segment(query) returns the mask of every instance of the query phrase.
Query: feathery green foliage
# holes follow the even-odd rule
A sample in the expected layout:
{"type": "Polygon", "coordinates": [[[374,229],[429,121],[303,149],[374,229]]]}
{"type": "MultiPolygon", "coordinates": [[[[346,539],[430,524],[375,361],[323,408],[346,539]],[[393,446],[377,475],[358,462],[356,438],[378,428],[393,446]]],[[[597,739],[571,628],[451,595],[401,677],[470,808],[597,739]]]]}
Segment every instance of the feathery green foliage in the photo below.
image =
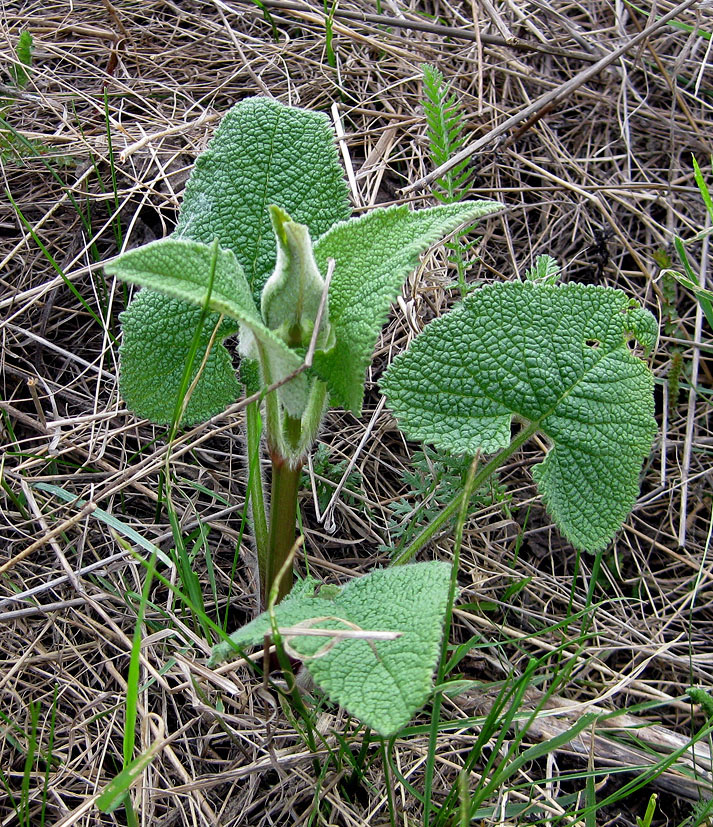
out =
{"type": "Polygon", "coordinates": [[[16,47],[16,58],[17,62],[11,67],[10,71],[13,81],[18,89],[24,89],[29,80],[29,70],[32,65],[33,47],[33,39],[31,33],[25,29],[20,33],[16,47]]]}
{"type": "MultiPolygon", "coordinates": [[[[437,68],[428,64],[421,65],[423,75],[424,107],[428,130],[429,154],[433,164],[437,167],[449,161],[464,145],[464,116],[458,98],[437,68]]],[[[452,203],[461,199],[466,189],[466,185],[471,175],[468,164],[468,159],[464,159],[436,181],[432,193],[436,198],[444,203],[452,203]]]]}
{"type": "MultiPolygon", "coordinates": [[[[465,141],[464,130],[465,117],[459,99],[444,80],[442,73],[436,68],[428,64],[422,64],[425,110],[430,161],[437,168],[449,161],[462,147],[465,141]]],[[[431,194],[442,203],[451,204],[466,198],[471,174],[468,159],[463,159],[434,182],[431,194]]],[[[449,263],[456,268],[458,285],[461,297],[465,297],[469,289],[466,280],[466,272],[471,263],[468,255],[476,245],[477,241],[468,241],[464,238],[474,229],[470,226],[463,229],[450,241],[446,242],[449,263]]]]}

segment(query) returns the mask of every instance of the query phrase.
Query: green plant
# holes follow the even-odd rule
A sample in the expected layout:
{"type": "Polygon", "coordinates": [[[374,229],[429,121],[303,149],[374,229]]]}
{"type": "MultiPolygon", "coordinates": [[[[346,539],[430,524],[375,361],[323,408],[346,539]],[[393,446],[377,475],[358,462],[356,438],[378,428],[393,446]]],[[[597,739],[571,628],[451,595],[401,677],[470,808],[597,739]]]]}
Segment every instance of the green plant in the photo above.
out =
{"type": "Polygon", "coordinates": [[[24,89],[29,80],[29,70],[32,66],[33,46],[33,39],[29,30],[22,30],[19,36],[16,48],[16,63],[10,68],[10,72],[13,82],[18,89],[24,89]]]}
{"type": "MultiPolygon", "coordinates": [[[[713,330],[713,291],[701,285],[687,254],[686,246],[702,240],[713,232],[710,225],[685,242],[678,234],[674,236],[674,245],[680,259],[684,272],[681,273],[667,267],[661,271],[662,278],[673,277],[680,283],[694,294],[702,310],[710,329],[713,330]]],[[[695,179],[709,217],[709,221],[713,224],[713,199],[697,160],[692,157],[695,179]]]]}
{"type": "MultiPolygon", "coordinates": [[[[465,141],[464,130],[464,117],[459,100],[437,68],[424,63],[421,67],[423,78],[424,100],[424,109],[426,117],[429,154],[434,167],[438,167],[450,160],[462,147],[465,141]]],[[[462,198],[467,183],[471,176],[467,159],[464,159],[435,181],[432,193],[441,203],[454,203],[462,198]]]]}
{"type": "MultiPolygon", "coordinates": [[[[445,506],[462,492],[471,462],[469,458],[461,455],[456,455],[424,445],[423,450],[415,451],[411,459],[411,468],[402,473],[401,478],[404,486],[409,492],[408,497],[402,497],[391,504],[391,516],[389,520],[389,537],[392,542],[398,542],[398,546],[383,548],[396,554],[426,526],[439,515],[445,506]]],[[[505,491],[492,477],[487,485],[472,493],[468,512],[474,511],[477,507],[505,501],[505,491]]]]}
{"type": "MultiPolygon", "coordinates": [[[[420,254],[447,233],[500,207],[495,202],[468,202],[412,212],[401,206],[375,210],[350,221],[347,190],[331,132],[324,116],[257,98],[243,101],[225,116],[210,146],[198,160],[185,192],[179,223],[172,237],[125,253],[106,266],[107,273],[151,289],[140,291],[122,317],[121,392],[130,408],[156,422],[176,425],[204,420],[226,408],[239,394],[239,384],[223,340],[240,330],[241,376],[249,392],[264,390],[247,411],[248,451],[251,467],[259,451],[261,424],[273,466],[269,521],[264,511],[261,475],[252,473],[249,490],[264,607],[273,593],[277,602],[290,591],[297,499],[302,466],[330,402],[360,414],[364,379],[378,333],[406,275],[417,266],[420,254]]],[[[448,576],[438,564],[427,564],[407,573],[403,593],[424,589],[439,595],[442,619],[448,576]]],[[[412,622],[406,615],[398,629],[407,629],[412,622]]],[[[440,620],[432,633],[440,635],[440,620]]]]}
{"type": "MultiPolygon", "coordinates": [[[[447,162],[461,149],[465,142],[465,118],[460,101],[437,68],[424,63],[421,67],[423,76],[424,108],[426,119],[429,156],[433,166],[438,167],[447,162]]],[[[468,190],[468,183],[472,176],[469,159],[464,159],[435,181],[431,191],[434,198],[445,204],[457,203],[466,197],[468,190]]],[[[449,252],[448,261],[456,268],[461,298],[467,294],[466,274],[469,264],[467,255],[478,242],[464,240],[474,227],[464,227],[446,246],[449,252]]]]}
{"type": "MultiPolygon", "coordinates": [[[[251,396],[247,410],[249,491],[265,613],[214,650],[213,664],[237,649],[273,637],[283,664],[286,650],[302,658],[321,689],[383,736],[396,732],[428,697],[434,662],[448,650],[440,642],[445,617],[446,638],[456,586],[457,565],[430,562],[372,572],[339,588],[304,580],[290,593],[300,471],[330,403],[360,414],[365,374],[378,333],[406,275],[417,265],[419,254],[446,234],[500,207],[495,202],[461,202],[413,212],[399,205],[350,219],[347,192],[329,127],[323,116],[258,98],[245,100],[228,113],[191,176],[174,236],[125,253],[105,267],[108,273],[143,287],[122,317],[121,391],[130,409],[157,422],[171,424],[171,437],[180,423],[206,420],[237,398],[239,386],[224,339],[240,330],[241,378],[251,396]],[[257,461],[262,427],[273,466],[269,521],[257,461]]],[[[648,350],[658,335],[654,318],[616,289],[552,284],[557,275],[550,260],[523,282],[485,286],[423,332],[387,371],[382,386],[406,434],[444,450],[474,456],[465,486],[407,547],[397,562],[410,558],[458,510],[460,533],[470,497],[508,456],[539,430],[553,446],[534,474],[557,524],[576,546],[596,551],[609,541],[634,503],[639,469],[655,432],[651,371],[628,347],[636,339],[648,350]],[[520,433],[510,442],[511,418],[524,422],[520,433]],[[479,468],[478,456],[499,449],[501,453],[479,468]]]]}

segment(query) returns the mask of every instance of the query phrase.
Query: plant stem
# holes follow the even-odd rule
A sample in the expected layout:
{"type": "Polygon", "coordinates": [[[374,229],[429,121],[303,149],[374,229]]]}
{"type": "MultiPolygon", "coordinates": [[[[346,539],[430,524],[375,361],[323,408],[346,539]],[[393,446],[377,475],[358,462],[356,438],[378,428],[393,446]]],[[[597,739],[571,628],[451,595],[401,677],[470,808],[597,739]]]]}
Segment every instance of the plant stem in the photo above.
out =
{"type": "Polygon", "coordinates": [[[269,538],[264,498],[263,481],[260,466],[261,439],[262,423],[260,412],[259,402],[253,402],[246,408],[246,428],[248,461],[249,465],[248,486],[253,529],[261,584],[264,578],[263,574],[267,569],[267,563],[269,552],[269,538]]]}
{"type": "MultiPolygon", "coordinates": [[[[269,537],[267,559],[260,563],[260,584],[262,605],[266,606],[275,578],[282,567],[294,544],[296,535],[297,496],[300,482],[302,461],[294,467],[283,457],[272,454],[272,476],[269,537]]],[[[278,602],[290,591],[292,584],[292,571],[281,578],[278,590],[278,602]]]]}
{"type": "MultiPolygon", "coordinates": [[[[407,562],[430,541],[436,533],[459,509],[466,492],[462,490],[445,508],[442,512],[419,533],[406,549],[402,551],[394,561],[392,565],[400,565],[407,562]]],[[[494,472],[502,464],[539,430],[539,424],[531,423],[520,431],[507,447],[494,456],[475,476],[472,490],[477,490],[494,472]]]]}
{"type": "Polygon", "coordinates": [[[433,700],[429,738],[428,759],[426,763],[424,787],[424,808],[423,819],[424,827],[430,827],[431,821],[432,788],[438,739],[438,735],[443,693],[440,687],[445,679],[453,609],[457,588],[457,578],[460,562],[460,553],[463,535],[463,529],[467,516],[468,504],[473,491],[476,478],[476,471],[480,456],[478,452],[471,464],[462,494],[455,533],[455,540],[451,570],[449,590],[439,663],[437,673],[437,686],[433,700]]]}

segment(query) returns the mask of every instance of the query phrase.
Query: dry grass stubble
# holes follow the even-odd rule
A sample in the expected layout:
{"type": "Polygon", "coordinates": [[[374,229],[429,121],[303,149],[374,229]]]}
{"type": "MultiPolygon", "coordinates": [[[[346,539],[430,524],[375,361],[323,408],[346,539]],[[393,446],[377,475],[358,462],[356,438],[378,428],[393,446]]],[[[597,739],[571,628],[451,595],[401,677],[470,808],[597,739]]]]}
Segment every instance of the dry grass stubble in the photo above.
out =
{"type": "MultiPolygon", "coordinates": [[[[468,523],[464,547],[457,638],[477,635],[487,643],[460,663],[464,676],[491,684],[562,648],[540,671],[549,675],[557,656],[572,666],[553,703],[581,712],[660,700],[663,705],[637,719],[659,727],[638,732],[665,752],[684,744],[701,721],[681,697],[688,685],[712,686],[710,520],[710,357],[696,304],[679,288],[672,297],[657,278],[656,253],[670,248],[672,231],[691,238],[705,221],[689,158],[693,152],[705,169],[711,153],[711,39],[665,25],[550,105],[552,94],[656,21],[609,2],[384,3],[380,22],[368,0],[343,0],[334,16],[336,70],[327,64],[321,3],[269,3],[279,39],[251,2],[69,3],[2,3],[0,60],[9,67],[20,30],[28,27],[36,41],[30,83],[20,92],[3,76],[1,114],[18,134],[1,132],[2,185],[13,197],[0,202],[2,489],[0,493],[0,765],[15,801],[21,800],[33,703],[38,705],[37,741],[43,753],[53,739],[46,789],[46,824],[118,824],[92,807],[92,798],[121,768],[126,671],[144,573],[91,511],[95,503],[168,552],[172,538],[165,511],[157,508],[158,480],[166,449],[161,431],[127,413],[117,393],[119,314],[128,297],[125,289],[104,278],[100,264],[123,244],[136,245],[171,232],[190,165],[228,106],[249,94],[268,94],[293,104],[332,112],[338,123],[356,209],[403,200],[431,204],[427,188],[401,192],[429,173],[418,64],[431,61],[451,80],[467,110],[467,127],[483,146],[473,156],[472,197],[498,197],[509,210],[481,227],[483,241],[470,280],[512,279],[546,251],[566,265],[566,279],[621,286],[668,323],[653,361],[662,431],[645,471],[640,502],[603,562],[585,647],[580,647],[583,616],[554,631],[552,624],[585,609],[591,559],[580,561],[557,535],[536,497],[528,469],[541,452],[533,443],[500,474],[508,505],[485,505],[468,523]],[[42,480],[89,502],[82,510],[31,487],[42,480]],[[541,106],[503,133],[499,125],[538,100],[541,106]],[[105,93],[116,175],[114,193],[105,118],[105,93]],[[666,378],[681,363],[680,392],[666,378]],[[451,31],[427,31],[434,18],[451,31]]],[[[360,790],[345,785],[351,768],[330,769],[316,789],[312,758],[278,701],[243,667],[204,668],[209,645],[168,590],[157,586],[148,607],[141,658],[143,689],[139,698],[141,746],[162,743],[135,799],[146,824],[309,824],[319,803],[324,824],[388,824],[384,769],[375,751],[360,790]]],[[[317,522],[309,490],[302,499],[307,559],[316,575],[334,581],[387,560],[392,502],[408,495],[401,478],[414,449],[399,434],[372,384],[393,354],[456,299],[442,253],[430,256],[407,286],[377,349],[363,420],[336,413],[322,436],[337,459],[352,459],[364,482],[356,499],[338,501],[334,535],[317,522]]],[[[230,594],[230,628],[253,614],[255,587],[249,538],[243,538],[233,587],[230,573],[241,530],[245,474],[240,409],[183,433],[173,448],[174,500],[185,534],[207,526],[216,590],[214,598],[203,552],[195,558],[209,613],[224,612],[230,594]]],[[[541,813],[561,817],[560,797],[585,785],[561,778],[570,769],[641,764],[646,752],[624,738],[619,754],[600,732],[513,776],[492,805],[537,799],[541,813]]],[[[445,706],[455,725],[443,733],[436,764],[435,797],[447,793],[477,732],[470,718],[487,710],[489,693],[470,690],[445,706]]],[[[656,782],[669,792],[660,809],[672,820],[684,817],[700,790],[710,797],[710,755],[701,747],[698,783],[673,770],[656,782]]],[[[394,767],[419,790],[427,737],[416,733],[395,743],[394,767]]],[[[41,761],[29,776],[29,823],[40,823],[45,766],[41,761]]],[[[677,20],[712,31],[709,7],[691,2],[677,20]]],[[[394,778],[395,806],[418,822],[419,804],[394,778]]],[[[348,726],[342,712],[329,711],[320,720],[328,747],[337,747],[332,731],[348,726]]],[[[548,739],[568,717],[540,717],[528,737],[548,739]]],[[[16,824],[16,810],[0,788],[0,824],[16,824]]],[[[630,823],[642,799],[619,806],[621,824],[630,823]]],[[[448,558],[450,538],[446,534],[427,553],[448,558]]],[[[602,774],[602,798],[622,782],[602,774]]],[[[706,261],[705,241],[691,252],[706,261]]]]}

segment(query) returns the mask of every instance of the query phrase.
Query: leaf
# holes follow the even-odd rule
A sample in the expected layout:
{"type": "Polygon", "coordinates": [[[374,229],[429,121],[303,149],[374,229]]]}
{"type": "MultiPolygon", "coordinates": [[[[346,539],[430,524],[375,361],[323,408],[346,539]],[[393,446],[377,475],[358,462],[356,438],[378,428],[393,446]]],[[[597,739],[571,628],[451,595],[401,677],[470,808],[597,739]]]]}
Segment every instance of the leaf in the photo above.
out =
{"type": "MultiPolygon", "coordinates": [[[[308,228],[291,220],[289,215],[278,207],[271,205],[270,212],[278,245],[278,256],[275,270],[266,282],[261,295],[261,307],[262,315],[268,327],[276,332],[291,347],[307,347],[311,339],[325,287],[325,281],[320,274],[314,259],[312,244],[308,228]]],[[[328,308],[324,307],[317,344],[321,349],[327,349],[330,330],[328,308]]]]}
{"type": "Polygon", "coordinates": [[[536,258],[535,265],[527,270],[525,276],[525,280],[549,284],[556,284],[561,274],[561,268],[557,260],[548,254],[541,255],[536,258]]]}
{"type": "MultiPolygon", "coordinates": [[[[106,272],[124,281],[150,288],[199,307],[207,305],[214,314],[224,314],[249,329],[257,342],[256,348],[263,350],[271,372],[268,383],[284,378],[300,366],[301,360],[279,337],[265,326],[256,308],[242,270],[233,253],[219,248],[210,293],[209,289],[214,253],[211,246],[192,241],[169,238],[148,244],[125,253],[105,266],[106,272]]],[[[299,376],[279,390],[282,400],[293,415],[300,416],[307,399],[308,388],[305,376],[299,376]]],[[[126,363],[137,360],[138,345],[133,352],[122,349],[122,374],[137,367],[126,363]]],[[[147,338],[142,346],[149,352],[143,354],[143,363],[150,359],[154,349],[152,340],[147,338]]],[[[177,325],[173,332],[180,338],[182,332],[177,325]]],[[[131,309],[122,318],[126,329],[127,315],[131,309]]],[[[128,402],[124,386],[122,393],[128,402]]],[[[163,398],[158,404],[166,404],[163,398]]],[[[230,384],[235,385],[234,376],[230,384]]]]}
{"type": "MultiPolygon", "coordinates": [[[[200,323],[201,311],[186,303],[153,291],[142,290],[135,296],[128,309],[119,316],[123,330],[123,340],[120,350],[120,392],[128,408],[138,415],[159,424],[168,424],[172,421],[185,364],[196,327],[200,323]]],[[[221,341],[237,332],[238,326],[233,320],[223,320],[200,377],[192,394],[182,420],[187,425],[204,421],[224,409],[238,397],[240,389],[230,355],[221,341]]],[[[203,324],[198,352],[194,361],[191,382],[196,375],[219,317],[209,313],[203,324]]]]}
{"type": "MultiPolygon", "coordinates": [[[[424,91],[424,108],[428,128],[427,133],[430,157],[434,166],[438,167],[451,159],[464,144],[463,132],[465,120],[461,106],[456,95],[451,93],[451,85],[445,83],[442,73],[435,67],[428,64],[422,64],[424,91]]],[[[469,158],[462,160],[435,182],[432,194],[441,202],[450,203],[458,201],[472,172],[469,166],[469,158]]]]}
{"type": "MultiPolygon", "coordinates": [[[[185,190],[181,212],[173,238],[197,241],[209,245],[217,238],[221,247],[233,252],[244,269],[255,300],[275,265],[276,247],[267,208],[269,204],[278,204],[298,222],[306,224],[314,238],[350,215],[349,192],[342,171],[328,118],[324,114],[288,107],[268,98],[247,98],[227,112],[205,152],[199,156],[185,190]]],[[[170,422],[192,337],[186,330],[195,331],[202,312],[182,301],[169,300],[155,291],[141,291],[139,308],[132,304],[123,315],[125,340],[122,349],[121,390],[129,408],[139,415],[160,423],[170,422]],[[160,343],[158,351],[153,345],[152,336],[160,343]],[[140,329],[144,321],[149,325],[145,333],[140,329]]],[[[228,367],[230,359],[220,341],[237,330],[231,325],[223,327],[205,370],[210,375],[199,380],[183,421],[186,425],[212,417],[236,399],[240,388],[228,367]]],[[[216,317],[207,319],[195,361],[200,366],[216,317]]],[[[287,387],[280,394],[294,412],[300,407],[301,392],[290,402],[287,387]]],[[[293,390],[304,387],[305,379],[290,384],[293,390]]]]}
{"type": "Polygon", "coordinates": [[[326,271],[328,258],[333,258],[336,264],[329,292],[330,322],[336,336],[336,345],[329,352],[315,353],[314,369],[328,385],[334,405],[341,405],[359,415],[362,406],[364,378],[379,333],[388,315],[391,303],[398,293],[405,278],[418,264],[420,254],[464,222],[474,220],[502,207],[496,202],[476,201],[440,206],[414,212],[404,206],[376,209],[358,218],[337,225],[315,242],[315,257],[322,273],[326,271]]]}
{"type": "MultiPolygon", "coordinates": [[[[305,666],[317,684],[330,698],[383,736],[391,735],[405,725],[426,701],[432,688],[432,677],[438,657],[449,588],[450,566],[441,562],[427,562],[377,571],[351,581],[331,600],[314,597],[286,597],[274,610],[278,628],[288,627],[317,618],[325,618],[311,626],[337,630],[352,629],[354,624],[362,630],[402,632],[402,636],[392,640],[339,639],[331,648],[325,645],[327,638],[299,636],[289,639],[291,648],[305,659],[305,666]],[[339,618],[347,622],[340,626],[339,618]]],[[[264,613],[230,637],[237,646],[260,645],[271,629],[268,614],[264,613]]],[[[215,647],[209,664],[213,666],[231,656],[232,646],[223,642],[215,647]]]]}
{"type": "Polygon", "coordinates": [[[349,192],[339,160],[332,129],[327,116],[321,113],[288,107],[268,98],[253,97],[242,101],[226,113],[207,149],[198,158],[185,190],[180,216],[174,235],[210,244],[216,237],[221,247],[232,250],[243,267],[257,304],[263,285],[275,267],[276,245],[268,211],[269,204],[278,205],[297,222],[307,225],[313,238],[319,237],[334,224],[350,216],[349,192]]]}
{"type": "Polygon", "coordinates": [[[154,741],[147,750],[135,758],[110,781],[96,800],[96,805],[99,810],[105,813],[112,813],[125,802],[127,793],[131,786],[139,780],[143,772],[152,761],[161,745],[161,741],[154,741]]]}
{"type": "Polygon", "coordinates": [[[29,70],[32,66],[33,48],[33,38],[29,30],[23,29],[19,36],[16,48],[16,57],[17,63],[10,68],[10,73],[13,80],[18,89],[24,89],[29,81],[29,70]]]}
{"type": "Polygon", "coordinates": [[[629,351],[628,342],[633,332],[647,348],[655,341],[656,322],[650,314],[632,304],[623,292],[609,288],[575,284],[555,286],[519,282],[482,287],[447,315],[431,323],[404,354],[397,356],[381,382],[390,406],[407,436],[459,453],[493,452],[510,444],[511,417],[535,425],[552,445],[543,463],[532,470],[549,511],[566,537],[576,546],[592,551],[605,547],[632,508],[638,492],[638,476],[655,434],[652,374],[646,365],[629,351]]]}
{"type": "Polygon", "coordinates": [[[128,251],[105,265],[105,271],[124,281],[152,288],[200,307],[204,307],[209,297],[209,308],[215,313],[227,315],[239,322],[263,325],[253,299],[242,270],[233,253],[219,248],[217,253],[214,276],[209,296],[208,289],[214,254],[212,246],[191,241],[174,239],[169,237],[128,251]]]}

